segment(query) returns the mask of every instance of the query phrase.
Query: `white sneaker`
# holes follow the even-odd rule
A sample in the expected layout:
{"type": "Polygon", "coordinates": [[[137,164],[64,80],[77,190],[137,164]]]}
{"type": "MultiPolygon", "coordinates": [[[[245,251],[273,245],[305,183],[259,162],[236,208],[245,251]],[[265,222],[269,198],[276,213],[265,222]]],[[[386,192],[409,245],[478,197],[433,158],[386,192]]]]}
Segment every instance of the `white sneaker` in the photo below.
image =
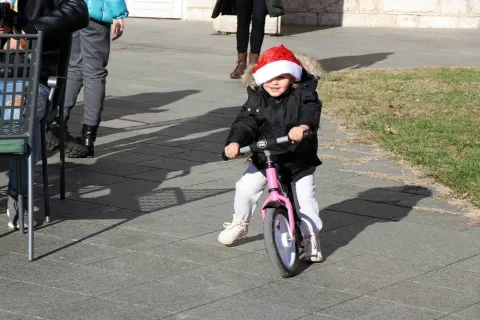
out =
{"type": "Polygon", "coordinates": [[[246,236],[248,232],[248,227],[249,221],[242,221],[234,219],[231,223],[227,222],[223,224],[224,230],[219,234],[218,239],[219,242],[224,245],[231,245],[238,240],[246,236]]]}
{"type": "Polygon", "coordinates": [[[314,262],[321,262],[323,258],[321,253],[319,236],[318,235],[314,235],[307,238],[304,238],[304,240],[302,244],[304,248],[304,253],[305,257],[303,258],[307,261],[314,262]]]}
{"type": "MultiPolygon", "coordinates": [[[[18,230],[19,228],[18,202],[13,197],[9,196],[8,198],[7,207],[8,227],[13,230],[18,230]]],[[[26,208],[27,201],[25,201],[24,204],[24,228],[28,228],[28,214],[26,208]]],[[[36,222],[34,219],[33,224],[34,228],[36,226],[36,222]]]]}

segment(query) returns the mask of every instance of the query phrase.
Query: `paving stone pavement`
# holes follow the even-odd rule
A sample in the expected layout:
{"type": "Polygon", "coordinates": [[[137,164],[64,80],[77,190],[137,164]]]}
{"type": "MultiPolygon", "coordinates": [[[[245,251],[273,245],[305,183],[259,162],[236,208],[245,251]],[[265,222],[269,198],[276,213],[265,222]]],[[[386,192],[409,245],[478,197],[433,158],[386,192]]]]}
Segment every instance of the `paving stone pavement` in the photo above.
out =
{"type": "MultiPolygon", "coordinates": [[[[245,167],[244,160],[221,162],[219,156],[229,125],[246,95],[239,82],[227,79],[235,61],[234,36],[212,36],[211,24],[129,19],[125,36],[113,44],[106,105],[95,158],[67,161],[67,201],[58,200],[58,154],[50,156],[50,187],[53,222],[37,228],[35,242],[36,262],[29,263],[26,258],[27,238],[6,229],[6,216],[0,228],[0,319],[299,319],[317,320],[340,319],[480,319],[480,233],[460,214],[439,213],[432,210],[460,213],[460,209],[436,198],[437,191],[426,187],[405,185],[397,181],[380,179],[375,173],[410,176],[413,172],[386,159],[375,148],[344,142],[348,137],[331,119],[322,118],[321,142],[329,145],[318,150],[324,163],[317,172],[317,194],[325,226],[322,232],[323,251],[326,259],[322,264],[305,265],[301,275],[284,281],[273,273],[264,248],[261,218],[255,215],[248,237],[232,248],[223,247],[215,241],[223,223],[231,218],[234,183],[245,167]]],[[[466,65],[478,63],[480,56],[477,43],[471,40],[477,31],[399,30],[338,28],[302,33],[297,27],[289,36],[265,39],[265,47],[281,43],[319,58],[328,70],[370,67],[394,67],[436,65],[466,65]]],[[[82,108],[77,106],[70,130],[79,132],[82,108]]],[[[42,215],[41,185],[35,188],[38,216],[42,215]]],[[[6,180],[4,176],[1,181],[5,193],[6,180]]]]}

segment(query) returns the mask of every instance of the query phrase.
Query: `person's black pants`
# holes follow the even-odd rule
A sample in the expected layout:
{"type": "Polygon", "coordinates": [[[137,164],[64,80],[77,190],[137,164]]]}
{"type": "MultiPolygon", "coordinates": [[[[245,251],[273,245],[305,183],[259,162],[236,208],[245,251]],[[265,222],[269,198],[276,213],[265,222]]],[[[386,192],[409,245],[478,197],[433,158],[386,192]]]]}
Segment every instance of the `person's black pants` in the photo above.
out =
{"type": "Polygon", "coordinates": [[[244,53],[248,51],[248,46],[250,23],[252,23],[252,30],[250,38],[250,52],[254,54],[260,54],[261,48],[263,42],[265,29],[265,23],[268,12],[266,0],[236,0],[237,24],[237,51],[240,53],[244,53]]]}

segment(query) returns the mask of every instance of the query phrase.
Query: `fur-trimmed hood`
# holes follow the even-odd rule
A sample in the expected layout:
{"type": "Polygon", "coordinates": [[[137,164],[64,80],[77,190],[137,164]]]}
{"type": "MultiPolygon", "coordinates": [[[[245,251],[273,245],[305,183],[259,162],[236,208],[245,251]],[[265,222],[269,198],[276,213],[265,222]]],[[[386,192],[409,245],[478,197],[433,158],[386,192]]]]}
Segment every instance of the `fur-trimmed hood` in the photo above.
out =
{"type": "MultiPolygon", "coordinates": [[[[318,80],[320,79],[324,72],[324,71],[319,61],[315,58],[304,55],[296,54],[296,58],[299,60],[303,67],[303,71],[302,78],[299,82],[295,83],[294,86],[298,85],[300,83],[304,82],[306,79],[313,80],[313,79],[318,80]]],[[[249,87],[255,90],[258,86],[256,85],[255,80],[253,76],[253,69],[256,65],[250,65],[242,77],[242,82],[245,87],[249,87]]]]}

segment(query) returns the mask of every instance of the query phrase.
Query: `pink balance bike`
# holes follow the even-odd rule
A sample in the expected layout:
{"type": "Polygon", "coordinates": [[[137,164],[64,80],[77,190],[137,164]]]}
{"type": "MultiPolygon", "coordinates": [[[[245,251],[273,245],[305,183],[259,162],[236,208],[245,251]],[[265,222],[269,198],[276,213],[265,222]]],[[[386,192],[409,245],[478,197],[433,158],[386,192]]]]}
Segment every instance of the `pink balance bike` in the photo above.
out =
{"type": "MultiPolygon", "coordinates": [[[[281,183],[279,179],[274,155],[270,152],[279,146],[291,144],[291,140],[287,136],[274,139],[260,140],[240,149],[240,155],[251,153],[263,153],[266,157],[266,173],[269,196],[264,203],[262,211],[263,224],[264,228],[264,237],[267,253],[270,261],[273,267],[281,276],[285,278],[293,276],[298,273],[299,261],[299,249],[303,240],[299,227],[300,223],[295,210],[293,198],[293,194],[290,184],[281,183]]],[[[304,131],[304,139],[311,137],[314,133],[310,130],[304,131]]],[[[221,157],[227,161],[228,159],[223,152],[221,157]]]]}

